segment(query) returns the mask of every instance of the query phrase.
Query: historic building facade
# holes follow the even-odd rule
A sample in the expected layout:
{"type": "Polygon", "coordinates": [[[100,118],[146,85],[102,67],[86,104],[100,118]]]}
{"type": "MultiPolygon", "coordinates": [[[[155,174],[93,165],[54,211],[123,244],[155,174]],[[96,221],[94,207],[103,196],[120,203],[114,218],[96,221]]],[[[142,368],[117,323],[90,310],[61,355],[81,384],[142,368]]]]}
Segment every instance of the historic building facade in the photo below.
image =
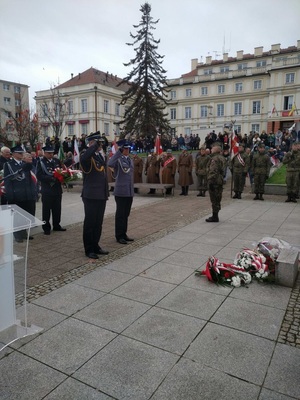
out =
{"type": "Polygon", "coordinates": [[[300,98],[300,39],[296,45],[281,50],[280,44],[272,44],[270,51],[264,51],[262,46],[255,48],[253,54],[246,54],[242,51],[238,51],[235,57],[229,57],[228,54],[223,54],[223,60],[212,60],[211,56],[206,57],[205,63],[199,63],[197,58],[191,61],[191,71],[176,79],[168,80],[169,88],[169,98],[173,103],[167,107],[172,129],[177,134],[199,134],[203,139],[210,130],[223,131],[224,127],[233,124],[237,131],[242,133],[269,131],[274,131],[291,127],[296,121],[297,131],[300,127],[300,98]]]}

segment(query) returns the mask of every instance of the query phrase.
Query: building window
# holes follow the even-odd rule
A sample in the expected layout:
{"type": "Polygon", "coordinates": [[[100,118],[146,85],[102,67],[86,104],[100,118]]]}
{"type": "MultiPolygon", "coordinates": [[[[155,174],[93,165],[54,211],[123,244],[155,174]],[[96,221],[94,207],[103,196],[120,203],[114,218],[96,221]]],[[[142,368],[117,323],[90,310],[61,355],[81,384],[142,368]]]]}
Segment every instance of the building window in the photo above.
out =
{"type": "Polygon", "coordinates": [[[15,102],[15,106],[19,107],[21,105],[21,101],[18,99],[16,99],[15,102]]]}
{"type": "Polygon", "coordinates": [[[69,100],[67,104],[68,113],[69,115],[74,113],[74,109],[73,102],[72,100],[69,100]]]}
{"type": "Polygon", "coordinates": [[[258,124],[252,124],[251,126],[251,130],[252,132],[256,132],[259,133],[260,131],[260,125],[258,124]]]}
{"type": "Polygon", "coordinates": [[[189,127],[185,127],[184,130],[184,134],[188,136],[192,135],[191,134],[191,128],[189,127]]]}
{"type": "Polygon", "coordinates": [[[284,96],[284,101],[283,110],[291,110],[294,103],[294,101],[293,96],[284,96]]]}
{"type": "Polygon", "coordinates": [[[104,113],[109,113],[109,101],[108,100],[104,100],[104,113]]]}
{"type": "Polygon", "coordinates": [[[71,125],[67,125],[68,129],[68,136],[73,136],[74,134],[74,125],[73,124],[71,125]]]}
{"type": "Polygon", "coordinates": [[[213,70],[211,69],[205,69],[204,71],[204,75],[211,75],[213,72],[213,70]]]}
{"type": "Polygon", "coordinates": [[[220,73],[224,73],[229,72],[229,66],[223,66],[225,67],[220,67],[220,73]]]}
{"type": "Polygon", "coordinates": [[[222,94],[225,93],[225,85],[218,85],[218,94],[222,94]]]}
{"type": "Polygon", "coordinates": [[[42,129],[42,133],[44,137],[47,137],[48,135],[48,126],[43,126],[42,129]]]}
{"type": "Polygon", "coordinates": [[[115,114],[116,116],[120,116],[120,105],[121,104],[117,103],[115,105],[115,114]]]}
{"type": "Polygon", "coordinates": [[[203,118],[207,117],[208,115],[208,108],[205,104],[205,106],[201,106],[200,109],[200,117],[203,118]]]}
{"type": "Polygon", "coordinates": [[[201,87],[201,95],[207,95],[208,93],[208,88],[206,87],[201,87]]]}
{"type": "Polygon", "coordinates": [[[175,90],[171,90],[170,95],[172,100],[175,100],[176,98],[176,91],[175,90]]]}
{"type": "Polygon", "coordinates": [[[265,67],[266,65],[266,60],[261,60],[256,62],[256,67],[265,67]]]}
{"type": "Polygon", "coordinates": [[[238,64],[238,70],[243,70],[247,69],[247,63],[240,63],[242,64],[238,64]]]}
{"type": "Polygon", "coordinates": [[[82,113],[86,113],[87,111],[87,99],[81,99],[81,111],[82,113]]]}
{"type": "Polygon", "coordinates": [[[261,108],[261,102],[259,101],[253,101],[253,108],[252,110],[253,114],[260,114],[261,110],[260,112],[261,108]]]}
{"type": "Polygon", "coordinates": [[[11,103],[11,99],[8,97],[4,97],[4,105],[10,105],[11,103]]]}
{"type": "Polygon", "coordinates": [[[262,81],[260,80],[255,80],[253,84],[254,91],[255,90],[260,90],[262,87],[262,81]]]}
{"type": "Polygon", "coordinates": [[[104,125],[104,133],[107,137],[109,134],[109,123],[105,122],[104,125]]]}
{"type": "Polygon", "coordinates": [[[86,135],[88,134],[88,130],[87,127],[88,129],[88,124],[81,124],[81,134],[86,135]]]}
{"type": "Polygon", "coordinates": [[[47,117],[48,115],[48,105],[46,104],[42,104],[41,109],[42,107],[42,115],[43,117],[47,117]]]}
{"type": "Polygon", "coordinates": [[[224,104],[217,104],[217,116],[220,117],[224,116],[224,104]]]}
{"type": "Polygon", "coordinates": [[[235,91],[238,92],[242,92],[243,88],[243,86],[242,82],[239,82],[235,84],[235,91]]]}
{"type": "Polygon", "coordinates": [[[176,108],[171,108],[170,111],[170,119],[172,120],[176,120],[176,108]]]}
{"type": "Polygon", "coordinates": [[[241,133],[241,125],[234,125],[234,129],[236,133],[241,133]]]}
{"type": "Polygon", "coordinates": [[[186,119],[190,119],[191,117],[191,107],[185,107],[185,117],[186,119]]]}
{"type": "Polygon", "coordinates": [[[286,78],[285,82],[286,84],[290,84],[294,83],[295,73],[288,73],[286,74],[286,78]]]}
{"type": "Polygon", "coordinates": [[[14,86],[14,93],[19,94],[21,93],[21,89],[20,86],[14,86]]]}
{"type": "Polygon", "coordinates": [[[242,103],[240,102],[236,103],[234,103],[234,115],[241,115],[242,113],[242,103]]]}
{"type": "Polygon", "coordinates": [[[186,97],[191,97],[192,95],[192,89],[188,88],[190,89],[186,89],[186,97]]]}
{"type": "Polygon", "coordinates": [[[10,85],[9,84],[3,83],[3,90],[5,91],[9,91],[10,85]]]}

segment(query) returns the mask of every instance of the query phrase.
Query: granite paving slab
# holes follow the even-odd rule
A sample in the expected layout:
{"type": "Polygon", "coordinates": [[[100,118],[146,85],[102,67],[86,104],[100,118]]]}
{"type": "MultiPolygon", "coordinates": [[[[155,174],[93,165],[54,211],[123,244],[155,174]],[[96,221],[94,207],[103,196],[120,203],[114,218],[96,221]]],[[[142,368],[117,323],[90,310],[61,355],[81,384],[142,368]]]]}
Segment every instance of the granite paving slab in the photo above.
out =
{"type": "Polygon", "coordinates": [[[275,349],[274,354],[269,367],[264,386],[275,391],[285,395],[295,397],[293,398],[299,399],[300,397],[300,349],[278,343],[275,349]]]}
{"type": "Polygon", "coordinates": [[[184,282],[182,282],[181,286],[185,286],[191,288],[205,291],[226,296],[233,290],[233,287],[220,285],[216,285],[216,284],[209,281],[208,280],[206,276],[199,276],[194,273],[188,277],[184,282]]]}
{"type": "Polygon", "coordinates": [[[179,265],[185,267],[191,268],[195,270],[201,266],[206,263],[208,258],[207,255],[200,255],[190,254],[186,252],[181,251],[177,251],[164,259],[164,262],[171,264],[174,264],[179,265]]]}
{"type": "Polygon", "coordinates": [[[120,286],[124,283],[132,279],[131,275],[117,271],[110,270],[105,268],[97,268],[96,270],[88,274],[83,277],[76,280],[76,285],[83,286],[91,289],[98,290],[105,292],[110,292],[120,286]]]}
{"type": "Polygon", "coordinates": [[[231,376],[220,371],[216,370],[186,359],[181,359],[173,368],[167,377],[151,399],[152,400],[230,400],[237,399],[257,400],[260,388],[257,386],[231,376]]]}
{"type": "Polygon", "coordinates": [[[191,345],[184,355],[184,356],[202,364],[208,366],[249,382],[259,385],[263,383],[275,345],[272,341],[219,325],[208,323],[191,345]]]}
{"type": "Polygon", "coordinates": [[[142,303],[131,300],[108,294],[101,298],[74,315],[73,317],[95,325],[115,332],[120,333],[130,325],[150,308],[150,306],[142,303]]]}
{"type": "Polygon", "coordinates": [[[188,277],[194,272],[189,268],[181,266],[167,263],[163,262],[159,262],[142,273],[141,276],[158,280],[174,284],[180,284],[188,277]]]}
{"type": "Polygon", "coordinates": [[[182,240],[178,239],[171,238],[168,236],[165,237],[160,239],[150,244],[151,247],[159,248],[163,248],[173,250],[178,250],[182,248],[188,242],[184,241],[184,243],[182,240]]]}
{"type": "Polygon", "coordinates": [[[83,322],[75,319],[69,318],[36,338],[32,341],[25,345],[19,350],[23,353],[56,369],[67,374],[73,373],[103,347],[117,336],[113,333],[98,327],[83,322]]]}
{"type": "Polygon", "coordinates": [[[122,333],[124,335],[173,353],[181,355],[183,353],[205,325],[204,321],[167,310],[160,309],[156,307],[153,307],[122,333]]]}
{"type": "Polygon", "coordinates": [[[150,267],[156,263],[156,261],[140,257],[133,256],[132,254],[123,257],[110,263],[105,266],[106,269],[115,270],[121,272],[127,273],[133,275],[137,275],[142,272],[146,270],[150,267]]]}
{"type": "Polygon", "coordinates": [[[295,398],[293,397],[283,395],[279,393],[274,392],[267,389],[263,388],[260,395],[258,400],[295,400],[295,398]]]}
{"type": "Polygon", "coordinates": [[[16,351],[0,361],[0,396],[1,400],[39,400],[43,398],[58,385],[66,379],[66,375],[50,367],[16,351]]]}
{"type": "Polygon", "coordinates": [[[179,357],[175,355],[140,342],[120,336],[108,345],[74,374],[74,377],[80,380],[81,382],[86,383],[120,400],[128,399],[135,399],[144,400],[149,399],[152,394],[160,384],[177,361],[179,357]]]}
{"type": "Polygon", "coordinates": [[[203,256],[204,255],[208,256],[213,255],[214,255],[224,247],[222,245],[206,244],[192,242],[185,246],[181,248],[181,251],[184,252],[195,254],[195,258],[199,255],[203,256]]]}
{"type": "MultiPolygon", "coordinates": [[[[221,306],[216,312],[211,321],[219,324],[266,338],[274,340],[277,338],[285,312],[284,310],[250,302],[239,299],[227,298],[221,306]]],[[[248,290],[245,288],[241,287],[233,290],[248,290]]]]}
{"type": "Polygon", "coordinates": [[[137,250],[132,253],[132,256],[144,258],[157,261],[160,261],[164,259],[174,252],[174,250],[172,249],[159,248],[149,245],[141,248],[137,250]]]}

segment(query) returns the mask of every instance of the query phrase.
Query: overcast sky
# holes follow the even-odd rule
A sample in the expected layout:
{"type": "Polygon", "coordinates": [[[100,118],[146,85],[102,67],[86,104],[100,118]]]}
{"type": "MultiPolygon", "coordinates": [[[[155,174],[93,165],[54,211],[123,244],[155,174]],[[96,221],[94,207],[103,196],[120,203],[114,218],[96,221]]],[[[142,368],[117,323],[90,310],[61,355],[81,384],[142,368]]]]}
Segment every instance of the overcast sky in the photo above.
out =
{"type": "MultiPolygon", "coordinates": [[[[122,78],[130,72],[131,67],[124,67],[123,63],[129,62],[135,55],[133,47],[125,44],[132,41],[129,32],[136,33],[134,26],[141,22],[140,6],[146,2],[141,0],[0,0],[0,79],[27,84],[30,88],[30,99],[34,97],[36,91],[48,89],[55,84],[64,82],[80,72],[92,67],[115,74],[122,78]]],[[[263,46],[265,51],[270,50],[272,44],[280,43],[282,47],[295,46],[300,38],[300,0],[149,0],[152,9],[151,14],[154,20],[160,19],[153,33],[155,39],[161,39],[157,53],[165,56],[163,66],[167,71],[167,78],[176,78],[191,70],[191,58],[205,59],[208,54],[214,59],[222,57],[223,50],[235,58],[237,50],[244,50],[244,53],[253,53],[255,47],[263,46]]]]}

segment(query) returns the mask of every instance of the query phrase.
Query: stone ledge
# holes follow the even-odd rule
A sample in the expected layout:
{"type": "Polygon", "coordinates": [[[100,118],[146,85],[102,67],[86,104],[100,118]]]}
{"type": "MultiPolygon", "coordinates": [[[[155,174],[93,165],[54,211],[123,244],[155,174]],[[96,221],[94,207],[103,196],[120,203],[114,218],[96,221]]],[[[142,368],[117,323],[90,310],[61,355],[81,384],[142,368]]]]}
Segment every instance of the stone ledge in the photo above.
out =
{"type": "Polygon", "coordinates": [[[299,255],[299,251],[293,247],[289,249],[281,249],[281,250],[277,259],[277,263],[275,273],[275,279],[278,284],[289,287],[293,287],[297,278],[298,273],[299,255]]]}

